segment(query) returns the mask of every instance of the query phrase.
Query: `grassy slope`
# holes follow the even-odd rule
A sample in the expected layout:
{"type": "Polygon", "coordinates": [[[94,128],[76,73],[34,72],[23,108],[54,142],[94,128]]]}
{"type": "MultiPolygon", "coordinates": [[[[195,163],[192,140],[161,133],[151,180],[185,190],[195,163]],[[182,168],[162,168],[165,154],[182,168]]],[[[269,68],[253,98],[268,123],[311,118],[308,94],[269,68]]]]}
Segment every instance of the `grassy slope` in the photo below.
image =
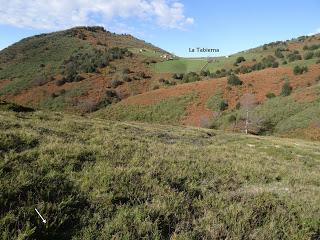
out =
{"type": "Polygon", "coordinates": [[[196,96],[193,94],[189,94],[181,96],[168,98],[159,102],[159,103],[149,105],[129,104],[118,104],[112,105],[93,114],[102,118],[106,118],[110,120],[127,121],[138,121],[152,123],[170,124],[175,125],[179,124],[186,113],[186,109],[188,105],[196,96]]]}
{"type": "Polygon", "coordinates": [[[13,79],[10,83],[0,90],[0,94],[17,94],[22,90],[31,87],[36,76],[48,75],[49,76],[56,76],[59,72],[59,68],[65,59],[69,58],[72,53],[80,47],[90,47],[84,42],[79,39],[66,36],[60,32],[39,37],[28,38],[2,51],[0,55],[0,59],[4,61],[1,65],[2,69],[0,72],[0,79],[13,79]],[[40,66],[41,64],[45,64],[48,67],[45,69],[40,66]]]}
{"type": "MultiPolygon", "coordinates": [[[[53,109],[68,110],[73,107],[60,101],[62,99],[53,99],[49,96],[53,94],[59,95],[61,89],[68,91],[72,88],[74,89],[91,91],[90,95],[84,93],[83,100],[89,102],[97,101],[101,92],[123,68],[128,68],[132,70],[132,75],[143,71],[147,76],[152,76],[152,72],[147,67],[143,60],[155,59],[159,59],[160,54],[166,53],[163,50],[130,35],[122,35],[115,34],[101,30],[89,30],[84,27],[79,27],[63,31],[35,36],[24,39],[1,51],[0,52],[0,98],[25,105],[29,105],[35,107],[46,107],[54,106],[53,109]],[[122,59],[111,63],[116,69],[115,75],[109,68],[98,69],[95,73],[88,74],[81,72],[85,80],[78,83],[72,83],[57,87],[56,82],[62,78],[62,66],[64,61],[68,59],[77,52],[83,53],[92,52],[93,49],[98,49],[104,51],[114,47],[134,49],[136,54],[130,61],[122,59]],[[141,54],[136,50],[142,48],[147,51],[141,54]],[[153,54],[156,50],[157,54],[153,54]],[[87,88],[88,84],[91,88],[87,88]]],[[[128,83],[121,87],[122,95],[129,95],[132,93],[127,88],[128,83]]],[[[136,81],[131,83],[141,88],[147,88],[142,82],[136,81]]],[[[86,61],[94,61],[87,57],[86,61]]],[[[66,99],[71,101],[76,99],[66,99]]]]}
{"type": "Polygon", "coordinates": [[[318,66],[314,64],[306,74],[295,76],[290,68],[267,69],[263,71],[258,71],[247,74],[239,75],[244,82],[243,87],[236,86],[231,89],[227,89],[226,79],[215,79],[187,84],[183,84],[168,88],[130,97],[119,104],[114,105],[98,112],[97,116],[107,119],[116,120],[131,120],[145,122],[185,124],[197,126],[202,126],[202,121],[207,115],[208,123],[205,125],[210,125],[213,119],[213,114],[219,111],[221,102],[227,102],[230,106],[221,114],[217,115],[213,123],[216,128],[227,130],[232,130],[234,123],[229,121],[232,115],[236,117],[238,123],[236,130],[243,130],[242,122],[246,115],[242,109],[236,111],[236,105],[240,100],[242,95],[248,92],[253,92],[256,96],[259,105],[256,109],[250,111],[255,118],[263,121],[266,128],[262,134],[270,134],[290,136],[316,140],[320,140],[320,130],[318,126],[320,115],[320,88],[319,81],[315,78],[320,74],[318,66]],[[278,97],[267,101],[266,94],[270,92],[274,93],[279,96],[281,92],[281,88],[285,81],[282,79],[289,79],[291,85],[294,86],[292,96],[286,97],[278,97]],[[192,93],[195,97],[181,106],[179,99],[185,95],[192,93]],[[167,100],[171,94],[175,94],[171,106],[165,108],[167,100]],[[172,114],[179,110],[179,118],[175,117],[170,121],[172,114]],[[195,119],[197,121],[188,121],[195,119]],[[217,95],[221,90],[221,94],[217,95]]]}
{"type": "Polygon", "coordinates": [[[2,239],[71,239],[160,239],[248,239],[315,239],[319,238],[320,190],[319,185],[320,147],[318,143],[295,140],[227,134],[216,131],[202,129],[120,122],[112,122],[44,112],[24,113],[0,112],[0,180],[0,235],[2,239]],[[45,226],[33,210],[36,206],[48,222],[45,226]]]}

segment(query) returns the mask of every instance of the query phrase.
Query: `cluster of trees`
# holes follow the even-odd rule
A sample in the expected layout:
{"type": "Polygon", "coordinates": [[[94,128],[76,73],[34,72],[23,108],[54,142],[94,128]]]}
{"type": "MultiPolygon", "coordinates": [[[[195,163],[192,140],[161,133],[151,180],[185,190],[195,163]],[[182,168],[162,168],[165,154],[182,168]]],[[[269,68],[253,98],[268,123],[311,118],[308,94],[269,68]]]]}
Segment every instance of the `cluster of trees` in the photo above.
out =
{"type": "Polygon", "coordinates": [[[62,68],[62,73],[64,77],[61,80],[57,81],[57,85],[62,85],[67,82],[80,81],[84,78],[79,74],[84,73],[89,73],[98,72],[98,69],[108,66],[110,62],[116,59],[121,59],[125,57],[131,57],[132,53],[128,51],[129,50],[125,48],[121,48],[115,47],[117,48],[112,48],[105,51],[95,49],[85,50],[81,49],[72,55],[69,59],[64,61],[62,68]]]}

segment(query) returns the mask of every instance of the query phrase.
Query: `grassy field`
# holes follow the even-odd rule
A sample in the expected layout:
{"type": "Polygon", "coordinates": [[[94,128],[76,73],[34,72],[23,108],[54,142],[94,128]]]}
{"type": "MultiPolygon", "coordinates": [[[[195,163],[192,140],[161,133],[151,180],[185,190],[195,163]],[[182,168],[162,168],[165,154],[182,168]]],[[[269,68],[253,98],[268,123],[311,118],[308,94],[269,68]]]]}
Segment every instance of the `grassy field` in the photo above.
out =
{"type": "Polygon", "coordinates": [[[109,121],[47,112],[20,113],[1,110],[0,115],[0,239],[267,239],[318,239],[320,235],[320,188],[319,183],[320,143],[299,140],[249,136],[231,134],[205,129],[109,121]],[[47,221],[44,225],[33,209],[37,208],[47,221]]]}
{"type": "MultiPolygon", "coordinates": [[[[269,46],[264,50],[262,46],[233,54],[229,56],[216,57],[212,57],[212,62],[207,65],[204,70],[208,70],[212,72],[223,69],[232,69],[236,67],[233,65],[238,57],[244,57],[248,61],[252,63],[251,66],[255,62],[259,62],[265,57],[270,56],[275,56],[275,50],[280,47],[281,48],[287,48],[287,46],[282,45],[269,46]]],[[[185,73],[193,71],[199,73],[203,66],[208,62],[208,58],[204,57],[205,58],[181,58],[163,62],[159,62],[154,66],[154,70],[159,73],[185,73]]],[[[315,57],[307,60],[304,59],[292,62],[288,62],[289,66],[301,65],[302,64],[306,65],[315,64],[319,59],[319,57],[315,57]]],[[[309,50],[303,50],[303,46],[309,43],[300,43],[300,47],[296,48],[302,56],[309,50]]],[[[285,60],[289,60],[285,57],[291,52],[287,51],[283,51],[284,58],[276,58],[280,65],[285,60]]],[[[315,43],[319,43],[319,40],[315,40],[314,44],[315,43]]]]}

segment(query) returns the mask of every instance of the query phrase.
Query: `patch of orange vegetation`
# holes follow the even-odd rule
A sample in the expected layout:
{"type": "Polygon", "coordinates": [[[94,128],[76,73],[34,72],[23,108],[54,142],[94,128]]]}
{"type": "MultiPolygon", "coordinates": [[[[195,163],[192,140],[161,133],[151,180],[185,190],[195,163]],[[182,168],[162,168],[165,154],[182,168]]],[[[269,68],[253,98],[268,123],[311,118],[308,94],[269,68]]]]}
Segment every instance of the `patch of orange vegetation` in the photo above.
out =
{"type": "Polygon", "coordinates": [[[240,75],[239,76],[244,83],[242,86],[232,87],[228,91],[227,78],[213,79],[179,85],[165,89],[165,88],[130,97],[124,100],[121,104],[153,104],[169,97],[180,96],[190,93],[196,92],[198,97],[191,103],[186,110],[187,114],[182,123],[187,125],[200,126],[201,118],[212,118],[213,114],[210,110],[206,108],[206,103],[218,88],[223,92],[224,99],[227,100],[230,108],[234,108],[239,101],[242,95],[249,92],[254,94],[258,102],[262,103],[267,99],[265,94],[272,92],[278,95],[281,93],[282,86],[285,82],[284,77],[287,76],[294,91],[293,95],[296,100],[301,101],[311,101],[316,97],[312,90],[308,91],[298,91],[298,89],[306,88],[311,84],[315,84],[315,79],[320,73],[319,65],[314,65],[309,67],[309,71],[303,75],[295,76],[293,73],[292,68],[288,67],[271,68],[240,75]]]}
{"type": "MultiPolygon", "coordinates": [[[[105,96],[107,89],[111,89],[111,82],[114,76],[114,74],[109,73],[110,67],[102,69],[101,68],[99,73],[82,74],[85,80],[78,82],[65,83],[63,86],[57,86],[54,81],[48,83],[42,86],[34,86],[15,95],[6,95],[2,97],[5,100],[23,105],[28,105],[36,108],[40,106],[42,102],[51,97],[52,94],[58,94],[63,89],[67,91],[74,89],[84,89],[84,94],[69,100],[76,102],[88,102],[97,103],[102,100],[105,96]]],[[[122,99],[149,91],[154,83],[158,83],[158,79],[162,77],[166,77],[166,74],[155,74],[144,62],[143,64],[144,57],[135,54],[132,58],[115,60],[110,65],[116,66],[119,73],[125,68],[129,68],[131,72],[129,75],[132,79],[138,72],[144,72],[149,78],[137,80],[133,80],[130,82],[125,82],[115,89],[120,97],[122,99]]],[[[0,83],[0,88],[11,81],[3,80],[0,83]]],[[[64,76],[58,75],[55,79],[60,79],[64,76]]]]}

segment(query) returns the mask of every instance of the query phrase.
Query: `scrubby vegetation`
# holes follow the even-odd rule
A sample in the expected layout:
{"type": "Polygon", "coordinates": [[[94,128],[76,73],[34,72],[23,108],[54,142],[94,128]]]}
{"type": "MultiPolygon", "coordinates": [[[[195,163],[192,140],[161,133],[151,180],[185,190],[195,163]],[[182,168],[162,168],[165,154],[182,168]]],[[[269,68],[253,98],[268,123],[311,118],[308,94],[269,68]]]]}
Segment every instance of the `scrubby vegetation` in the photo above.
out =
{"type": "Polygon", "coordinates": [[[294,67],[293,72],[295,75],[300,75],[306,72],[308,72],[308,67],[306,66],[300,66],[298,65],[294,67]]]}
{"type": "Polygon", "coordinates": [[[195,94],[189,94],[184,96],[167,98],[157,103],[148,105],[130,104],[122,104],[112,105],[107,108],[102,110],[95,113],[96,116],[106,118],[112,120],[138,121],[154,123],[170,124],[177,125],[182,119],[186,113],[186,108],[191,100],[196,97],[195,94]]]}
{"type": "Polygon", "coordinates": [[[209,99],[206,104],[207,108],[211,109],[213,111],[217,112],[226,110],[228,107],[228,103],[227,101],[223,99],[223,94],[221,90],[219,89],[220,90],[216,90],[215,94],[210,98],[209,99]]]}
{"type": "Polygon", "coordinates": [[[277,48],[275,52],[275,56],[278,58],[284,58],[284,56],[282,52],[283,51],[285,51],[281,48],[277,48]]]}
{"type": "Polygon", "coordinates": [[[63,69],[62,73],[65,77],[65,81],[68,82],[78,81],[81,80],[79,73],[90,73],[97,72],[98,68],[102,68],[108,66],[110,62],[116,59],[121,59],[125,57],[129,57],[133,54],[124,48],[112,48],[105,51],[98,50],[91,48],[89,49],[81,49],[72,54],[69,59],[65,60],[62,67],[63,69]]]}
{"type": "Polygon", "coordinates": [[[188,73],[183,75],[182,81],[186,83],[198,81],[200,80],[200,76],[195,72],[190,72],[188,73]]]}
{"type": "Polygon", "coordinates": [[[229,76],[227,80],[229,85],[237,86],[238,85],[242,85],[243,83],[237,75],[232,74],[232,75],[229,76]]]}
{"type": "Polygon", "coordinates": [[[267,93],[266,96],[269,100],[270,99],[276,97],[276,95],[275,94],[270,92],[271,93],[267,93]]]}
{"type": "MultiPolygon", "coordinates": [[[[308,128],[320,118],[320,104],[319,99],[312,102],[300,102],[295,100],[291,96],[287,97],[280,96],[278,97],[272,97],[262,104],[259,105],[252,109],[250,114],[259,124],[259,128],[262,129],[258,134],[289,135],[293,132],[295,137],[307,137],[302,130],[308,128]]],[[[226,112],[214,121],[212,125],[216,128],[222,129],[226,129],[230,127],[229,117],[232,115],[236,116],[238,121],[239,126],[230,126],[234,128],[240,127],[239,131],[243,130],[243,126],[241,125],[245,119],[243,119],[246,115],[245,111],[241,109],[239,103],[239,107],[230,112],[226,112]]],[[[285,95],[291,92],[291,86],[287,83],[282,95],[285,95]]],[[[317,129],[313,128],[315,136],[311,138],[320,140],[320,136],[316,134],[317,129]]]]}
{"type": "Polygon", "coordinates": [[[312,59],[314,56],[314,52],[313,51],[309,51],[304,54],[304,59],[307,60],[312,59]]]}
{"type": "Polygon", "coordinates": [[[287,80],[287,83],[286,81],[282,87],[281,95],[284,96],[289,96],[291,94],[292,90],[292,88],[289,82],[287,80]]]}
{"type": "Polygon", "coordinates": [[[245,61],[247,60],[242,56],[239,56],[236,60],[235,63],[238,64],[245,61]]]}
{"type": "Polygon", "coordinates": [[[26,113],[0,112],[0,154],[1,158],[0,171],[0,235],[2,239],[168,239],[312,239],[319,238],[320,197],[318,189],[319,157],[320,144],[294,140],[236,135],[194,128],[112,122],[67,115],[40,112],[26,113]],[[38,209],[47,221],[44,225],[33,208],[38,209]]]}
{"type": "Polygon", "coordinates": [[[86,46],[84,42],[83,44],[79,39],[71,38],[59,33],[49,35],[45,35],[40,37],[28,38],[15,45],[0,52],[0,65],[4,69],[0,71],[0,79],[12,79],[10,83],[0,90],[0,94],[17,94],[22,90],[30,87],[34,85],[39,85],[39,78],[43,84],[52,80],[51,77],[59,73],[60,69],[59,68],[62,64],[64,59],[66,59],[75,51],[80,47],[86,46]]]}
{"type": "Polygon", "coordinates": [[[296,60],[301,60],[302,58],[300,54],[299,55],[299,50],[298,52],[297,50],[287,55],[287,58],[289,62],[298,61],[296,60]]]}

